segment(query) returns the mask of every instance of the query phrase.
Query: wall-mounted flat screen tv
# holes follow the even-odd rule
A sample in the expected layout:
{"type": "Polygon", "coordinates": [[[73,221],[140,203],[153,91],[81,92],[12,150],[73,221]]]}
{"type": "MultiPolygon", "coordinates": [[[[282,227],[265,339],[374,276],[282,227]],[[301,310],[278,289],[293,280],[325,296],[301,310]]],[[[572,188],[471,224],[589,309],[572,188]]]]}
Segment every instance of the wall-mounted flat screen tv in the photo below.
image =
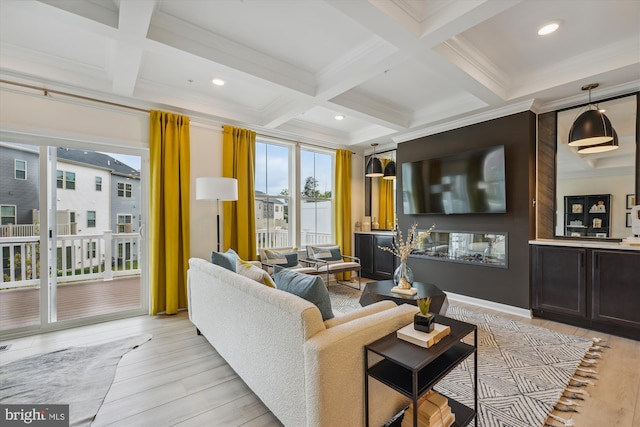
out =
{"type": "Polygon", "coordinates": [[[495,146],[487,148],[441,157],[406,163],[402,163],[402,185],[403,207],[405,214],[469,214],[506,213],[505,168],[504,146],[495,146]]]}

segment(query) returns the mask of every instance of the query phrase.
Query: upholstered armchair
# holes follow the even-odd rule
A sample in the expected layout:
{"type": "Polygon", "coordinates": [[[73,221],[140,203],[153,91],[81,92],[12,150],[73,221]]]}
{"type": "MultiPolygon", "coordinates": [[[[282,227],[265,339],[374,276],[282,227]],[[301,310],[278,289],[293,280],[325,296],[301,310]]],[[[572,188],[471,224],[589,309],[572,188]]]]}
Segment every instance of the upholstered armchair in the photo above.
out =
{"type": "Polygon", "coordinates": [[[318,270],[318,263],[299,257],[298,249],[294,247],[287,248],[278,248],[260,249],[260,261],[263,269],[269,272],[273,276],[275,268],[287,268],[301,273],[317,275],[321,273],[318,270]]]}
{"type": "Polygon", "coordinates": [[[307,261],[317,262],[317,269],[320,274],[326,274],[327,278],[326,283],[329,283],[330,275],[348,272],[355,272],[358,279],[358,289],[361,289],[361,282],[360,278],[361,266],[359,258],[342,254],[340,246],[336,245],[307,245],[307,261]]]}

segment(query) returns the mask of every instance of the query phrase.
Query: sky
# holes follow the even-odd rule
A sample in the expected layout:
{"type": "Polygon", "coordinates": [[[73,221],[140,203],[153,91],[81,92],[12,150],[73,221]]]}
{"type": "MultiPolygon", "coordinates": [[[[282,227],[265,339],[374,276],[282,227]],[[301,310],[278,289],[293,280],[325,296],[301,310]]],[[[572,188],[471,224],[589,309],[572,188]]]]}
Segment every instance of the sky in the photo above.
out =
{"type": "MultiPolygon", "coordinates": [[[[290,150],[286,147],[273,144],[267,144],[256,142],[255,190],[274,195],[280,194],[283,189],[289,189],[288,177],[290,168],[288,155],[290,150]]],[[[307,177],[314,176],[318,181],[317,190],[321,192],[332,191],[332,155],[314,152],[301,149],[300,170],[300,188],[302,192],[307,177]]]]}
{"type": "Polygon", "coordinates": [[[139,156],[120,154],[105,152],[101,153],[106,154],[133,168],[134,169],[140,171],[141,165],[141,157],[139,156]]]}

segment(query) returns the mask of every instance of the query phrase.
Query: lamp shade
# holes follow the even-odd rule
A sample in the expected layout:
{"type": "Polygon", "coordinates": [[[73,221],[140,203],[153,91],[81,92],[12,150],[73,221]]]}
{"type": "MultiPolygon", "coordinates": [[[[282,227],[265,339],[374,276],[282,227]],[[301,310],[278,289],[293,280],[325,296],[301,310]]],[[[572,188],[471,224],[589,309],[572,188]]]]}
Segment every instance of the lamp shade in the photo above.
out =
{"type": "Polygon", "coordinates": [[[618,136],[614,129],[613,132],[613,140],[599,144],[579,147],[577,152],[580,154],[586,154],[599,153],[613,150],[618,148],[619,146],[618,136]]]}
{"type": "Polygon", "coordinates": [[[371,156],[367,164],[365,176],[368,177],[381,177],[384,175],[381,160],[374,156],[371,156]]]}
{"type": "Polygon", "coordinates": [[[230,201],[234,201],[238,200],[238,191],[237,180],[234,178],[218,177],[201,177],[196,179],[196,200],[209,200],[230,201]]]}
{"type": "Polygon", "coordinates": [[[392,180],[396,178],[396,164],[394,161],[390,161],[385,167],[384,170],[384,174],[383,179],[388,180],[392,180]]]}
{"type": "Polygon", "coordinates": [[[597,110],[589,109],[578,116],[570,129],[568,143],[569,146],[586,146],[606,143],[613,140],[613,128],[610,121],[605,114],[597,110]]]}

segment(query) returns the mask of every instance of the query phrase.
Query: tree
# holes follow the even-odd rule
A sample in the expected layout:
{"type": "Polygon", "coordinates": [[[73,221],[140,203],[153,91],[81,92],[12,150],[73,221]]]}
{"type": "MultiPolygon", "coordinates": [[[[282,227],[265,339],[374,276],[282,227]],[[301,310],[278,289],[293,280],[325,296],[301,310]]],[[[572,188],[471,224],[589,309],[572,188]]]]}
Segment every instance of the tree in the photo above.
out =
{"type": "Polygon", "coordinates": [[[310,176],[306,178],[303,192],[301,193],[302,197],[314,198],[321,197],[321,193],[317,190],[318,184],[318,180],[313,177],[314,176],[310,176]]]}

